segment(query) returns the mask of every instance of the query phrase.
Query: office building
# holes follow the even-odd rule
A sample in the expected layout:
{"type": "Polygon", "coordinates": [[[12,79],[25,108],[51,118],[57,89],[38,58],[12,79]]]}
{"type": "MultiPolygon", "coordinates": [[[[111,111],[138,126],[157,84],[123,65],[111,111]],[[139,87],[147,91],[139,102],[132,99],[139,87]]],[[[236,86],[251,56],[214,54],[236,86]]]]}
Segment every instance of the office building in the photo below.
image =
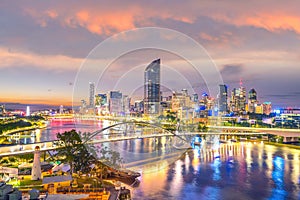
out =
{"type": "Polygon", "coordinates": [[[160,96],[160,59],[157,59],[148,65],[144,72],[144,113],[148,115],[159,114],[160,96]]]}
{"type": "Polygon", "coordinates": [[[230,111],[236,114],[243,114],[246,110],[246,89],[241,84],[240,88],[235,88],[232,90],[230,104],[230,111]]]}
{"type": "Polygon", "coordinates": [[[134,102],[134,111],[137,113],[143,113],[144,111],[144,102],[142,100],[138,100],[134,102]]]}
{"type": "Polygon", "coordinates": [[[228,109],[228,105],[227,101],[228,97],[227,86],[225,85],[219,85],[219,90],[218,105],[218,109],[220,113],[227,113],[228,109]]]}
{"type": "Polygon", "coordinates": [[[255,105],[258,103],[257,98],[257,93],[253,87],[249,92],[248,95],[248,112],[251,113],[255,113],[255,105]]]}
{"type": "Polygon", "coordinates": [[[263,114],[263,105],[261,104],[256,104],[255,107],[255,113],[258,114],[263,114]]]}
{"type": "Polygon", "coordinates": [[[121,114],[122,110],[123,107],[121,106],[123,105],[122,100],[122,96],[123,96],[121,92],[119,91],[110,91],[108,95],[109,110],[110,114],[115,115],[117,115],[121,114]]]}
{"type": "Polygon", "coordinates": [[[125,115],[129,115],[130,114],[131,102],[131,98],[127,95],[123,95],[122,100],[122,111],[125,115]]]}
{"type": "Polygon", "coordinates": [[[272,106],[271,102],[264,102],[262,106],[263,106],[263,114],[268,115],[270,115],[272,111],[272,106]]]}
{"type": "Polygon", "coordinates": [[[95,84],[91,82],[89,84],[89,106],[90,108],[94,108],[95,106],[95,84]]]}
{"type": "Polygon", "coordinates": [[[239,110],[242,114],[246,109],[246,91],[245,87],[241,86],[239,89],[240,91],[239,106],[239,110]]]}

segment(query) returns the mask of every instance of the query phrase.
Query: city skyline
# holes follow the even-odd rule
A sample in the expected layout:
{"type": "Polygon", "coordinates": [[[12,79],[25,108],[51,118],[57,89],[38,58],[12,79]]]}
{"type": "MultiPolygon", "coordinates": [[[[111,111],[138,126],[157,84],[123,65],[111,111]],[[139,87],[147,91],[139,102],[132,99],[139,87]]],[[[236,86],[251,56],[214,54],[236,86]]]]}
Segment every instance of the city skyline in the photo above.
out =
{"type": "MultiPolygon", "coordinates": [[[[13,1],[5,1],[0,3],[1,17],[0,25],[5,28],[1,30],[0,55],[1,91],[0,102],[16,102],[28,104],[37,103],[56,105],[71,105],[73,88],[77,72],[85,58],[96,45],[113,35],[123,31],[150,26],[167,28],[176,30],[189,36],[203,46],[212,58],[221,74],[229,92],[238,85],[241,77],[247,90],[254,87],[261,101],[271,101],[274,106],[290,107],[299,107],[300,92],[298,88],[299,82],[298,75],[300,71],[299,65],[300,31],[299,23],[300,18],[298,10],[300,2],[273,2],[269,1],[259,2],[237,2],[229,1],[225,2],[213,1],[207,2],[189,1],[184,4],[176,1],[165,6],[157,2],[138,1],[130,4],[117,1],[110,3],[76,2],[71,8],[66,4],[58,2],[36,4],[13,1]]],[[[119,62],[108,76],[113,80],[121,75],[115,72],[120,69],[120,73],[130,66],[134,66],[135,59],[139,59],[146,63],[160,56],[169,67],[180,68],[188,75],[192,72],[185,68],[173,57],[169,59],[154,53],[149,58],[141,56],[119,62]]],[[[95,85],[95,93],[108,90],[95,85]]],[[[197,93],[208,92],[203,88],[197,88],[197,93]]],[[[122,38],[127,41],[134,41],[139,38],[122,38]]],[[[177,89],[186,88],[184,84],[178,84],[177,89]]],[[[106,85],[113,85],[110,81],[106,85]]],[[[88,97],[88,83],[86,95],[88,97]]],[[[163,71],[165,66],[161,66],[163,71]]]]}

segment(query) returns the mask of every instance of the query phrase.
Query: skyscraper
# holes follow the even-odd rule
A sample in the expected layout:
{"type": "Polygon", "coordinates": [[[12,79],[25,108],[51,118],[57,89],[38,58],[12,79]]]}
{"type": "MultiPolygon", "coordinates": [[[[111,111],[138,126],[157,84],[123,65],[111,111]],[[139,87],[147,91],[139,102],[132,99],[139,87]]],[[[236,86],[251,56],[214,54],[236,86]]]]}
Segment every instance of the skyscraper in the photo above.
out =
{"type": "Polygon", "coordinates": [[[114,115],[118,115],[121,114],[122,110],[122,98],[123,94],[119,91],[111,91],[108,93],[108,97],[109,109],[110,113],[114,115]]]}
{"type": "Polygon", "coordinates": [[[218,102],[219,108],[219,112],[226,113],[228,110],[228,105],[227,100],[228,96],[227,87],[226,85],[219,85],[219,95],[218,102]]]}
{"type": "Polygon", "coordinates": [[[125,115],[129,115],[130,114],[131,98],[127,95],[123,95],[122,98],[122,113],[123,111],[125,115]]]}
{"type": "Polygon", "coordinates": [[[90,108],[94,108],[95,104],[95,86],[93,82],[90,82],[89,85],[89,106],[90,108]]]}
{"type": "Polygon", "coordinates": [[[157,59],[150,63],[145,70],[144,75],[144,113],[147,114],[159,114],[160,96],[160,59],[157,59]]]}
{"type": "Polygon", "coordinates": [[[242,114],[246,109],[246,90],[244,86],[243,88],[242,84],[239,89],[240,90],[239,105],[239,110],[242,114]]]}
{"type": "Polygon", "coordinates": [[[251,101],[257,101],[257,93],[253,87],[249,92],[249,97],[248,95],[249,101],[253,102],[251,101]]]}
{"type": "Polygon", "coordinates": [[[248,109],[250,113],[255,113],[255,105],[258,103],[257,98],[257,94],[254,88],[253,88],[249,91],[248,96],[248,108],[250,109],[248,109]]]}
{"type": "Polygon", "coordinates": [[[241,88],[235,88],[232,90],[231,97],[230,105],[231,107],[231,112],[238,114],[244,113],[246,110],[246,91],[245,87],[241,86],[239,87],[241,88]]]}
{"type": "Polygon", "coordinates": [[[231,112],[238,113],[239,109],[239,104],[240,90],[236,88],[234,88],[231,93],[231,98],[230,102],[231,112]]]}
{"type": "Polygon", "coordinates": [[[268,115],[270,115],[272,111],[272,106],[271,102],[264,102],[263,105],[263,114],[268,115]]]}

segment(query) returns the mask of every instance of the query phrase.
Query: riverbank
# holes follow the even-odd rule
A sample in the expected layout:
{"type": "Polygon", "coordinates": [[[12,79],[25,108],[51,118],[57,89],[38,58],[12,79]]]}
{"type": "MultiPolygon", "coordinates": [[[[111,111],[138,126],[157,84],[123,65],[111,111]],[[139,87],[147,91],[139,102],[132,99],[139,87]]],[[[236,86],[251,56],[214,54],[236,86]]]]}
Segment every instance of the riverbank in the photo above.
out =
{"type": "Polygon", "coordinates": [[[20,132],[29,131],[37,129],[43,129],[47,127],[47,125],[45,124],[41,125],[34,125],[32,126],[19,128],[11,130],[4,132],[3,131],[3,136],[8,136],[6,135],[14,134],[20,132]]]}

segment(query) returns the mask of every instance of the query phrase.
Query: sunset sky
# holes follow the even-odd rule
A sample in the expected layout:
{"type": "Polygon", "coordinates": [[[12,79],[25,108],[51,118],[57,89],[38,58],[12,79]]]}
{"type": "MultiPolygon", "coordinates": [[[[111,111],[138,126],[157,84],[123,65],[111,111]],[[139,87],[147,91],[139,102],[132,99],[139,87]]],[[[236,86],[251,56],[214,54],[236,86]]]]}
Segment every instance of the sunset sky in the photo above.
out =
{"type": "MultiPolygon", "coordinates": [[[[195,0],[185,1],[172,0],[160,1],[149,1],[143,0],[126,2],[122,0],[114,1],[22,1],[1,0],[0,5],[0,102],[40,103],[60,105],[58,104],[70,105],[72,101],[73,89],[77,73],[81,65],[92,50],[99,44],[106,39],[121,32],[144,27],[158,27],[172,29],[187,35],[203,46],[217,67],[230,91],[235,87],[239,87],[240,78],[248,91],[253,87],[258,93],[259,101],[271,101],[274,106],[283,106],[300,107],[300,20],[300,1],[267,0],[261,1],[210,0],[204,1],[195,0]]],[[[172,63],[176,58],[164,52],[154,52],[142,51],[114,64],[119,71],[111,70],[110,78],[103,84],[97,86],[97,92],[103,92],[109,89],[119,89],[109,81],[123,76],[117,73],[126,73],[134,62],[127,59],[137,56],[145,60],[137,63],[149,63],[158,57],[166,58],[170,70],[172,70],[172,63]]],[[[191,81],[196,92],[200,94],[205,91],[205,87],[196,87],[197,82],[191,81]]],[[[141,35],[132,35],[131,38],[124,37],[127,43],[137,41],[141,35]]],[[[188,79],[189,69],[184,67],[180,68],[174,64],[188,79]]],[[[186,88],[178,84],[169,90],[186,88]]],[[[82,94],[88,100],[88,79],[86,94],[82,94]]],[[[171,83],[172,79],[171,75],[164,80],[171,83]]],[[[139,78],[142,86],[143,73],[139,78]]],[[[124,78],[123,88],[127,84],[124,78]]],[[[107,51],[114,52],[114,48],[107,51]]]]}

